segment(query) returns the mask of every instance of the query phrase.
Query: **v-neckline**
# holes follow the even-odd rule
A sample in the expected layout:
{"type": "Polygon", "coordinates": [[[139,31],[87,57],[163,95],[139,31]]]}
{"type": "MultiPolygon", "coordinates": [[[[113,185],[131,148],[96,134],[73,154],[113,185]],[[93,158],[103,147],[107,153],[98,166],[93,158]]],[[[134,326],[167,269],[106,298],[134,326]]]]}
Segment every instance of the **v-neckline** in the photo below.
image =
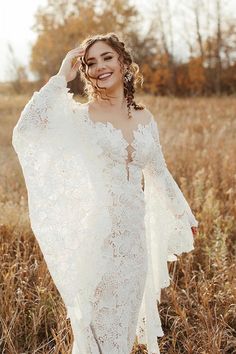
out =
{"type": "MultiPolygon", "coordinates": [[[[149,123],[146,124],[138,123],[137,128],[132,131],[133,137],[133,139],[131,143],[128,142],[124,136],[124,135],[121,128],[117,128],[109,121],[105,122],[99,121],[94,121],[91,117],[89,110],[89,102],[85,103],[87,104],[83,104],[86,106],[86,110],[88,121],[91,122],[92,125],[97,126],[103,126],[107,128],[108,128],[109,125],[110,127],[113,131],[115,131],[119,132],[120,135],[122,140],[125,144],[126,145],[125,149],[128,155],[127,147],[130,147],[134,149],[135,151],[134,143],[135,145],[136,139],[136,135],[141,129],[145,129],[149,127],[152,123],[153,118],[151,113],[151,118],[149,122],[149,123]]],[[[131,154],[132,161],[131,162],[133,161],[133,153],[135,152],[134,150],[131,154]]]]}

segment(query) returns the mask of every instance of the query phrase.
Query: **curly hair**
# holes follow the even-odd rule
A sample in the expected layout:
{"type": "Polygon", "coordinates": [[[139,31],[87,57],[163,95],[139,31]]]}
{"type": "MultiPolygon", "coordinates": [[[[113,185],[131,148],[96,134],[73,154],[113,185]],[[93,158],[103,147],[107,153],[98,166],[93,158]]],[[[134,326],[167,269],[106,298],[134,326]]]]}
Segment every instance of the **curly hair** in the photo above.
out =
{"type": "MultiPolygon", "coordinates": [[[[121,71],[123,75],[124,89],[124,95],[126,99],[128,112],[128,117],[131,118],[132,117],[131,110],[131,106],[133,106],[135,110],[142,110],[146,107],[140,104],[137,104],[134,99],[135,88],[136,88],[138,83],[143,84],[143,75],[139,71],[139,67],[133,60],[130,50],[125,48],[125,43],[121,40],[118,37],[115,33],[111,32],[106,34],[89,36],[81,43],[81,47],[85,49],[85,53],[81,60],[81,64],[79,69],[81,78],[85,85],[84,91],[90,99],[99,97],[106,100],[109,100],[109,98],[103,98],[100,90],[106,90],[106,88],[99,87],[96,78],[96,85],[92,82],[90,77],[88,74],[88,66],[85,59],[86,54],[88,50],[95,42],[99,41],[103,41],[116,51],[118,54],[118,58],[121,67],[121,71]],[[127,71],[124,70],[124,65],[127,65],[127,71]]],[[[106,93],[106,97],[112,97],[108,96],[106,93]]]]}

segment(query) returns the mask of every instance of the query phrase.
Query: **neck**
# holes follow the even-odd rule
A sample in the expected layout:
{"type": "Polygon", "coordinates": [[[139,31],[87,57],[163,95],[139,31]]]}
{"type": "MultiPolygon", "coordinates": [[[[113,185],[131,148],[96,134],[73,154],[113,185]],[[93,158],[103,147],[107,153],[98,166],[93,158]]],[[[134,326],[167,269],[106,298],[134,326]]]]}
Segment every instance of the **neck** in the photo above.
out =
{"type": "Polygon", "coordinates": [[[117,88],[116,90],[112,90],[112,91],[107,90],[106,93],[102,91],[102,97],[106,99],[104,99],[100,98],[99,96],[95,99],[94,100],[96,103],[104,107],[114,108],[121,109],[125,107],[126,107],[126,98],[125,98],[123,90],[124,90],[123,87],[121,88],[117,88]],[[106,94],[109,96],[113,96],[112,97],[107,97],[106,94]],[[108,101],[107,98],[108,98],[110,99],[108,101]]]}

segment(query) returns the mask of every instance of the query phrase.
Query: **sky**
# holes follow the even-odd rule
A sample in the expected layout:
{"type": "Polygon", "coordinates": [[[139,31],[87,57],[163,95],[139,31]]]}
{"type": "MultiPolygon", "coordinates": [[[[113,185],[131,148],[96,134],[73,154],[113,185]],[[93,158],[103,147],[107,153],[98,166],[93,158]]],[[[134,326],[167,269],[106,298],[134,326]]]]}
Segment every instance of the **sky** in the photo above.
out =
{"type": "MultiPolygon", "coordinates": [[[[47,4],[47,0],[0,0],[0,81],[8,81],[10,76],[9,71],[10,53],[9,55],[8,44],[12,46],[18,63],[22,64],[27,66],[29,61],[31,47],[36,40],[36,34],[32,31],[32,26],[34,23],[34,16],[38,7],[43,6],[47,4]]],[[[184,44],[184,41],[179,37],[181,32],[179,26],[181,26],[180,21],[175,21],[175,28],[174,32],[175,36],[175,41],[177,44],[177,49],[179,53],[184,53],[187,49],[184,44]]],[[[158,2],[158,0],[151,0],[147,1],[143,0],[132,0],[129,2],[136,4],[142,12],[148,15],[152,9],[152,3],[158,2]]],[[[228,6],[228,11],[235,14],[235,20],[236,18],[236,0],[227,0],[228,6]]],[[[175,6],[180,1],[176,0],[170,0],[171,6],[175,6]]],[[[34,79],[31,75],[29,79],[34,79]]]]}
{"type": "Polygon", "coordinates": [[[19,1],[15,0],[0,0],[0,70],[0,81],[8,81],[9,74],[7,73],[8,69],[9,55],[7,44],[10,43],[12,46],[16,56],[20,63],[28,65],[31,45],[33,44],[36,39],[36,35],[31,28],[34,22],[34,15],[39,5],[44,5],[48,2],[45,0],[23,0],[19,1]]]}

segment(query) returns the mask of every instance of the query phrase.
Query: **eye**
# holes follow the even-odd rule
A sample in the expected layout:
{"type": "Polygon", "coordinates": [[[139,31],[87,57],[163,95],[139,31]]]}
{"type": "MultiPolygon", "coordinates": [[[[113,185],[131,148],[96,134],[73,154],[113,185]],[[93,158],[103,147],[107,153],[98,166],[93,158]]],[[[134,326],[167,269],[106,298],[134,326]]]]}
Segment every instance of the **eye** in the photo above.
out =
{"type": "MultiPolygon", "coordinates": [[[[105,57],[104,60],[109,60],[113,58],[112,56],[107,56],[109,57],[105,57]]],[[[91,63],[87,64],[88,66],[89,67],[95,64],[96,63],[91,63]]]]}

